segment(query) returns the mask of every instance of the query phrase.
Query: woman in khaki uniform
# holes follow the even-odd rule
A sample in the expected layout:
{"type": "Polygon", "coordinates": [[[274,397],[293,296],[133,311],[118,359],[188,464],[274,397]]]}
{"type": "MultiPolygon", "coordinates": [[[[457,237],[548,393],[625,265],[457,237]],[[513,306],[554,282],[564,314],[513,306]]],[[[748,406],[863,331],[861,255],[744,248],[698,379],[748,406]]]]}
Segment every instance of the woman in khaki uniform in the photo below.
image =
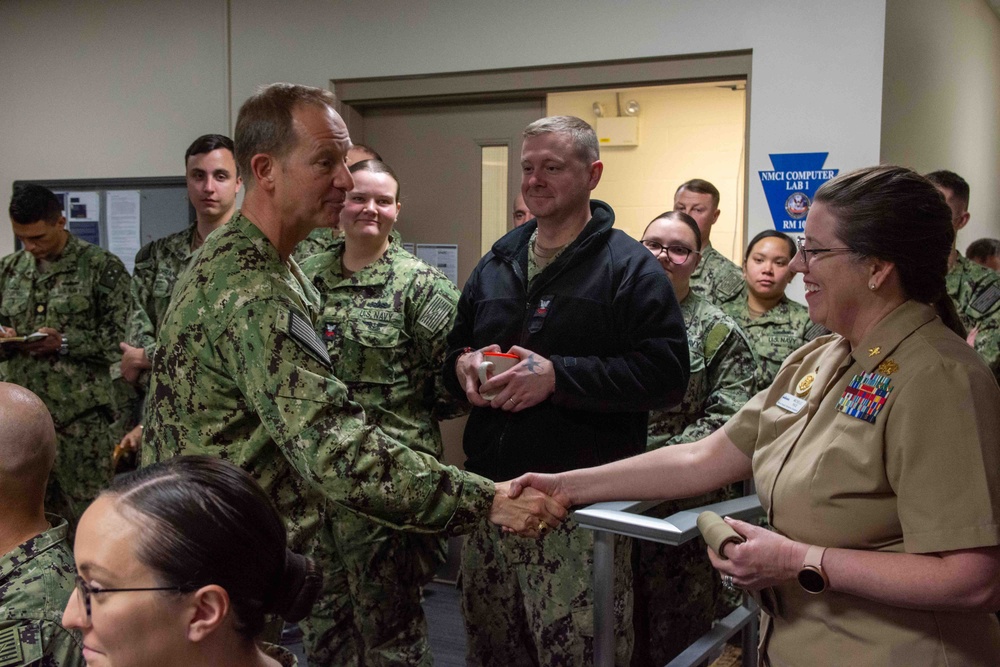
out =
{"type": "Polygon", "coordinates": [[[849,173],[824,185],[817,193],[793,267],[804,276],[811,319],[835,332],[794,352],[770,386],[751,400],[724,428],[693,444],[677,445],[605,466],[554,475],[525,474],[517,486],[534,486],[572,505],[616,498],[687,497],[753,475],[773,531],[728,519],[747,541],[724,548],[724,559],[708,554],[725,582],[760,593],[764,606],[761,660],[764,665],[981,666],[1000,664],[1000,627],[992,612],[1000,607],[1000,392],[987,366],[968,345],[944,286],[952,235],[949,210],[927,180],[899,167],[875,167],[849,173]]]}

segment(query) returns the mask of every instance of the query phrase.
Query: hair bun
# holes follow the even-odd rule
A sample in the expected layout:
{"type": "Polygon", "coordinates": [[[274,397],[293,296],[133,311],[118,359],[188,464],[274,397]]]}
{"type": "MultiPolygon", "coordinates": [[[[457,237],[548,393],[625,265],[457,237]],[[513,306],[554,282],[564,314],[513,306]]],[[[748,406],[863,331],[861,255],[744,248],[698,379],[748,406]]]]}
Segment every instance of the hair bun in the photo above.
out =
{"type": "Polygon", "coordinates": [[[317,568],[313,560],[286,549],[285,562],[281,579],[277,584],[272,611],[289,623],[295,623],[308,616],[320,592],[323,580],[322,572],[317,568]]]}

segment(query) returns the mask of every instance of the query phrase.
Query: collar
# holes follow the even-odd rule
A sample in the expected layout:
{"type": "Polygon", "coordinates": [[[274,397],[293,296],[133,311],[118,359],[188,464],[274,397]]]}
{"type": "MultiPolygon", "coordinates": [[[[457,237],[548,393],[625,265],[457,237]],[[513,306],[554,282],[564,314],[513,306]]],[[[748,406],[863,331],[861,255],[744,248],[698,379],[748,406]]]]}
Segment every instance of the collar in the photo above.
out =
{"type": "Polygon", "coordinates": [[[937,317],[935,309],[928,305],[909,300],[899,306],[876,324],[851,353],[856,362],[867,372],[871,372],[898,347],[900,343],[918,329],[937,317]]]}
{"type": "Polygon", "coordinates": [[[44,273],[38,272],[38,262],[28,251],[23,251],[28,259],[29,274],[45,278],[67,272],[75,272],[78,268],[79,263],[78,258],[84,248],[85,243],[69,232],[67,242],[60,256],[50,261],[48,270],[44,273]]]}
{"type": "MultiPolygon", "coordinates": [[[[610,232],[614,224],[615,216],[610,206],[602,201],[594,199],[590,200],[591,218],[577,237],[564,248],[563,254],[568,255],[589,247],[610,232]]],[[[498,240],[492,247],[493,254],[502,259],[509,261],[515,261],[521,254],[526,252],[531,237],[537,228],[537,219],[532,219],[527,223],[512,230],[498,240]]]]}
{"type": "Polygon", "coordinates": [[[28,563],[49,549],[66,540],[68,533],[68,521],[52,514],[45,514],[50,524],[50,528],[23,543],[7,554],[0,556],[0,582],[4,582],[14,571],[22,568],[28,563]]]}

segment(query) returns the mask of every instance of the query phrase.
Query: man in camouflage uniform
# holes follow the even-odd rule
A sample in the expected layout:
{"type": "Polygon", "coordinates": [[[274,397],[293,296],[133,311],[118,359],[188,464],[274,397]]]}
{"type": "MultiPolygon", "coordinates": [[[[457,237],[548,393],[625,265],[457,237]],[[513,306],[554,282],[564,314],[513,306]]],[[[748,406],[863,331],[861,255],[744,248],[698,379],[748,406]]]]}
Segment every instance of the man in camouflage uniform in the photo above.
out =
{"type": "MultiPolygon", "coordinates": [[[[446,349],[446,337],[453,324],[459,292],[449,279],[390,240],[383,256],[346,278],[341,267],[347,238],[335,239],[331,251],[303,260],[302,269],[318,290],[323,305],[318,329],[330,356],[334,375],[347,385],[349,399],[365,407],[367,420],[407,447],[441,459],[444,449],[437,420],[459,416],[461,409],[442,388],[440,369],[446,349]]],[[[345,616],[342,626],[357,628],[361,641],[362,664],[431,665],[432,661],[426,623],[421,606],[421,590],[444,560],[447,541],[441,536],[396,532],[342,507],[333,507],[323,531],[342,570],[324,573],[327,577],[340,576],[351,604],[339,611],[345,616]]],[[[347,664],[348,658],[342,655],[333,664],[347,664]]]]}
{"type": "MultiPolygon", "coordinates": [[[[236,200],[242,181],[237,173],[232,140],[222,134],[208,134],[197,138],[185,152],[186,181],[189,199],[196,212],[196,221],[186,229],[154,241],[142,247],[136,255],[134,273],[131,282],[131,312],[127,332],[128,342],[121,342],[121,373],[125,380],[144,389],[148,383],[148,374],[143,372],[151,367],[157,331],[169,304],[175,283],[210,233],[229,220],[236,211],[236,200]]],[[[121,444],[136,450],[141,442],[142,426],[138,425],[126,436],[121,444]]]]}
{"type": "MultiPolygon", "coordinates": [[[[688,377],[688,352],[679,308],[664,272],[644,248],[614,227],[614,213],[607,204],[589,198],[604,170],[594,129],[577,117],[543,118],[526,127],[521,155],[523,195],[535,219],[509,232],[484,256],[464,286],[444,368],[448,388],[474,405],[463,436],[467,469],[500,479],[530,471],[556,472],[595,465],[642,452],[649,409],[673,406],[681,398],[688,377]],[[517,354],[519,363],[480,386],[478,371],[485,350],[517,354]]],[[[482,525],[468,537],[462,561],[463,612],[469,637],[469,665],[584,665],[593,663],[593,533],[570,520],[537,541],[523,540],[482,525]]],[[[616,665],[628,665],[632,648],[631,542],[621,537],[614,544],[616,665]]]]}
{"type": "MultiPolygon", "coordinates": [[[[757,390],[758,362],[745,335],[734,320],[691,290],[690,279],[699,262],[700,231],[692,217],[675,211],[656,218],[645,230],[642,241],[666,269],[680,304],[685,323],[690,354],[690,379],[682,402],[669,410],[651,410],[648,424],[647,451],[674,444],[697,441],[716,431],[750,399],[757,390]],[[665,248],[679,245],[690,251],[683,264],[672,261],[665,248]]],[[[720,607],[726,607],[721,581],[705,554],[701,540],[694,540],[678,547],[643,541],[637,542],[638,566],[636,573],[636,645],[633,667],[659,666],[667,663],[710,629],[720,607]]],[[[662,503],[651,513],[662,518],[684,510],[742,495],[742,485],[735,485],[700,497],[662,503]]]]}
{"type": "Polygon", "coordinates": [[[47,480],[54,461],[56,438],[52,420],[43,402],[28,390],[8,383],[0,383],[0,505],[3,509],[0,513],[0,666],[27,665],[42,667],[83,667],[82,645],[78,634],[61,627],[61,616],[74,588],[75,566],[67,543],[68,523],[57,516],[45,513],[43,502],[47,480]]]}
{"type": "Polygon", "coordinates": [[[720,216],[720,193],[712,183],[701,179],[692,179],[679,186],[674,195],[674,210],[685,213],[695,220],[700,230],[702,241],[701,259],[691,278],[691,289],[697,294],[715,304],[733,297],[743,287],[743,277],[740,267],[713,248],[710,239],[711,229],[720,216]]]}
{"type": "Polygon", "coordinates": [[[117,348],[127,316],[129,277],[121,261],[109,252],[73,237],[65,228],[66,224],[59,201],[52,192],[38,185],[25,185],[14,192],[9,209],[14,232],[25,248],[0,260],[0,326],[0,338],[39,331],[48,335],[41,341],[24,344],[4,344],[0,349],[6,360],[5,379],[30,389],[43,399],[54,419],[58,437],[58,454],[46,504],[73,524],[110,475],[110,455],[121,434],[113,431],[116,407],[109,368],[117,359],[117,348]]]}
{"type": "MultiPolygon", "coordinates": [[[[962,323],[969,332],[969,340],[1000,382],[1000,274],[967,259],[953,245],[949,261],[949,270],[946,280],[948,294],[952,299],[962,323]]],[[[941,170],[925,175],[938,188],[952,212],[952,221],[956,232],[966,226],[970,217],[968,206],[970,192],[968,184],[962,177],[951,171],[941,170]]]]}
{"type": "MultiPolygon", "coordinates": [[[[397,528],[419,531],[464,531],[487,518],[534,536],[540,523],[556,525],[565,510],[547,497],[509,499],[506,486],[441,464],[434,457],[408,449],[365,422],[362,408],[348,400],[346,387],[333,375],[327,349],[314,330],[320,297],[289,255],[309,231],[337,217],[353,181],[343,161],[350,142],[346,126],[334,110],[335,98],[326,90],[275,83],[262,89],[241,106],[236,125],[236,158],[248,188],[242,212],[209,238],[190,267],[180,278],[158,334],[147,405],[143,463],[193,453],[217,455],[247,469],[258,480],[287,522],[291,549],[302,550],[321,527],[329,502],[335,501],[397,528]]],[[[307,631],[307,647],[316,651],[315,645],[307,631]]]]}

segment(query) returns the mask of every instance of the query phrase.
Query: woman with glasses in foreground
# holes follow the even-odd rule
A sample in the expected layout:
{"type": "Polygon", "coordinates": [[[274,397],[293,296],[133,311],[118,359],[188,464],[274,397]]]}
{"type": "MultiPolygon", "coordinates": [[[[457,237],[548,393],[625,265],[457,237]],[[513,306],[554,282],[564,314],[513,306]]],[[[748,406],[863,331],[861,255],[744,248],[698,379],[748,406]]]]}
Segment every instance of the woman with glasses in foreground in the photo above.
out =
{"type": "MultiPolygon", "coordinates": [[[[647,436],[647,450],[700,439],[717,430],[756,393],[759,364],[744,333],[732,318],[690,289],[690,278],[700,261],[701,233],[694,219],[682,212],[672,211],[659,216],[646,227],[641,242],[657,258],[670,280],[684,317],[690,356],[690,379],[682,402],[672,409],[650,411],[647,436]]],[[[662,665],[668,662],[711,628],[719,607],[726,608],[721,585],[696,541],[675,548],[652,542],[637,542],[638,566],[634,572],[636,587],[635,601],[636,639],[633,666],[662,665]]],[[[654,514],[662,518],[682,510],[743,495],[739,484],[692,499],[664,503],[657,507],[654,514]]]]}
{"type": "Polygon", "coordinates": [[[986,365],[964,339],[964,333],[944,286],[953,233],[948,206],[930,183],[910,170],[882,165],[845,174],[821,186],[807,217],[804,246],[792,266],[805,280],[810,317],[835,333],[800,348],[785,362],[771,387],[759,393],[721,429],[697,442],[667,447],[608,465],[551,475],[530,473],[514,481],[515,490],[531,485],[570,505],[607,500],[688,497],[753,476],[772,530],[726,519],[746,541],[708,555],[725,583],[759,593],[762,609],[762,665],[996,666],[1000,650],[1000,627],[993,613],[1000,607],[1000,389],[986,365]]]}
{"type": "Polygon", "coordinates": [[[796,254],[796,244],[786,234],[773,230],[765,230],[754,237],[747,246],[742,267],[745,284],[743,290],[727,301],[718,304],[721,309],[735,320],[747,335],[761,363],[761,387],[768,386],[773,380],[782,363],[793,351],[818,336],[829,332],[824,328],[813,324],[805,307],[787,298],[785,292],[795,274],[791,269],[791,263],[796,254]]]}
{"type": "Polygon", "coordinates": [[[76,591],[70,598],[63,616],[63,626],[82,632],[84,658],[89,666],[125,667],[147,665],[162,667],[238,666],[271,667],[296,665],[294,656],[283,649],[257,642],[269,614],[294,623],[310,611],[322,580],[310,560],[286,550],[286,528],[266,495],[248,473],[217,458],[193,456],[171,459],[117,478],[88,508],[79,522],[74,548],[78,574],[76,591]]]}

